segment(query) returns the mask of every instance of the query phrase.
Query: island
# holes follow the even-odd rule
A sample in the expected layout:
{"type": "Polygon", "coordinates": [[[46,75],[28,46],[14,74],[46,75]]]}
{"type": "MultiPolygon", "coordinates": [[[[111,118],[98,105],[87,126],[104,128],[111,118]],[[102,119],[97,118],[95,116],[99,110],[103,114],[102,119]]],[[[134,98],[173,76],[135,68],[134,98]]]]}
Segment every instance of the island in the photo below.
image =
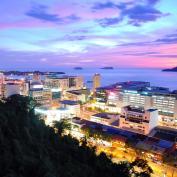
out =
{"type": "Polygon", "coordinates": [[[82,70],[84,68],[80,67],[74,67],[75,70],[82,70]]]}
{"type": "Polygon", "coordinates": [[[177,67],[173,67],[175,68],[168,69],[164,69],[161,71],[170,72],[177,72],[177,67]]]}
{"type": "Polygon", "coordinates": [[[4,73],[2,74],[9,76],[7,75],[11,75],[24,76],[36,74],[43,75],[52,75],[57,74],[55,75],[61,74],[65,74],[65,72],[49,72],[35,71],[1,71],[1,73],[4,73]]]}
{"type": "Polygon", "coordinates": [[[115,68],[111,67],[103,67],[100,69],[104,69],[111,70],[115,68]]]}

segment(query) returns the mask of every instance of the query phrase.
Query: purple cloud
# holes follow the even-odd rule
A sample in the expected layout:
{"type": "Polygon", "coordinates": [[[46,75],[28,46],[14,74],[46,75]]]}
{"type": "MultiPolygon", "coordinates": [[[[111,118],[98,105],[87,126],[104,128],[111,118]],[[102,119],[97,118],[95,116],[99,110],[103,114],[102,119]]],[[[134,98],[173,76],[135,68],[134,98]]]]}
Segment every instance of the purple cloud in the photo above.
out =
{"type": "Polygon", "coordinates": [[[175,33],[167,35],[164,37],[156,40],[155,42],[163,44],[173,44],[177,43],[177,33],[175,33]]]}
{"type": "Polygon", "coordinates": [[[33,6],[30,10],[26,12],[26,15],[31,17],[39,19],[44,21],[55,22],[59,22],[62,20],[55,14],[51,14],[47,12],[48,7],[43,5],[37,5],[33,6]]]}
{"type": "Polygon", "coordinates": [[[140,26],[145,23],[155,21],[160,18],[166,16],[170,14],[165,14],[155,8],[154,5],[160,0],[147,0],[147,3],[143,5],[138,5],[132,2],[124,3],[120,3],[116,4],[110,1],[105,3],[98,3],[94,5],[92,9],[97,10],[101,10],[107,8],[116,8],[121,11],[119,17],[109,18],[105,18],[97,21],[101,24],[100,25],[105,27],[117,24],[124,20],[127,16],[128,18],[128,24],[130,24],[134,26],[140,26]],[[131,6],[131,7],[129,6],[130,4],[131,6]]]}
{"type": "Polygon", "coordinates": [[[122,12],[122,16],[127,16],[129,19],[129,24],[131,24],[135,26],[140,26],[144,23],[152,21],[156,21],[157,19],[167,15],[169,14],[164,14],[158,10],[153,7],[148,5],[144,6],[140,5],[138,5],[132,8],[128,9],[127,9],[122,12]]]}
{"type": "Polygon", "coordinates": [[[73,22],[80,20],[80,17],[79,17],[74,14],[68,15],[70,16],[62,17],[62,18],[56,14],[49,13],[47,12],[48,8],[47,6],[37,4],[37,5],[35,4],[30,10],[25,13],[25,15],[41,20],[47,22],[52,22],[57,24],[61,24],[73,22]]]}
{"type": "Polygon", "coordinates": [[[102,27],[105,27],[115,25],[122,21],[122,18],[118,18],[117,17],[113,18],[106,18],[98,20],[97,20],[102,27]]]}
{"type": "Polygon", "coordinates": [[[99,10],[107,8],[117,8],[117,5],[110,1],[109,1],[105,3],[95,3],[93,7],[91,8],[94,10],[99,10]]]}

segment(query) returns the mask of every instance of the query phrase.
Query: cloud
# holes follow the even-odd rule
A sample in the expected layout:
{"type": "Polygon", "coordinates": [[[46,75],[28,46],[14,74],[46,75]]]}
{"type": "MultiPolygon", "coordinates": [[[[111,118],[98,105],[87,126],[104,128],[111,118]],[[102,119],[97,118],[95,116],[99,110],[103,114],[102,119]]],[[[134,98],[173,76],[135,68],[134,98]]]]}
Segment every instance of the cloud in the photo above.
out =
{"type": "Polygon", "coordinates": [[[115,25],[122,21],[122,18],[116,17],[114,18],[106,18],[98,20],[97,20],[102,27],[105,27],[115,25]]]}
{"type": "Polygon", "coordinates": [[[41,58],[40,61],[42,62],[46,62],[47,60],[47,58],[41,58]]]}
{"type": "Polygon", "coordinates": [[[135,6],[129,9],[127,9],[122,12],[122,16],[127,16],[129,18],[129,22],[128,23],[133,25],[134,26],[140,26],[144,23],[148,22],[155,21],[160,18],[168,15],[169,14],[164,14],[158,10],[153,7],[149,5],[138,5],[136,6],[135,6]]]}
{"type": "Polygon", "coordinates": [[[158,3],[159,2],[161,1],[159,0],[147,0],[147,3],[151,5],[154,5],[158,3]]]}
{"type": "Polygon", "coordinates": [[[155,42],[162,44],[173,44],[177,43],[177,33],[175,33],[167,35],[164,37],[156,40],[155,42]]]}
{"type": "Polygon", "coordinates": [[[102,3],[95,3],[92,8],[94,10],[100,10],[108,8],[117,8],[117,4],[112,3],[114,2],[109,1],[108,2],[102,3]]]}
{"type": "Polygon", "coordinates": [[[62,20],[55,14],[51,14],[47,12],[48,8],[47,6],[41,5],[34,5],[30,10],[26,12],[26,15],[31,17],[39,19],[45,21],[54,22],[58,22],[62,20]]]}
{"type": "Polygon", "coordinates": [[[164,54],[160,55],[152,55],[153,57],[162,58],[177,58],[177,54],[164,54]]]}
{"type": "Polygon", "coordinates": [[[123,55],[137,56],[145,56],[149,55],[152,56],[153,55],[154,57],[155,54],[159,54],[159,52],[153,52],[147,51],[149,52],[138,52],[140,53],[133,52],[129,52],[131,53],[127,52],[123,53],[123,55]]]}
{"type": "Polygon", "coordinates": [[[41,20],[45,22],[52,22],[58,24],[64,24],[78,21],[79,19],[80,21],[80,17],[79,17],[74,14],[69,15],[64,17],[60,17],[59,15],[51,13],[48,12],[48,7],[43,5],[42,5],[37,4],[33,5],[31,9],[25,13],[25,15],[41,20]]]}
{"type": "Polygon", "coordinates": [[[106,8],[115,8],[120,11],[119,16],[112,18],[105,18],[97,20],[102,27],[103,25],[103,27],[115,25],[121,22],[126,19],[128,19],[128,24],[130,24],[134,26],[140,26],[145,23],[155,21],[160,18],[166,16],[170,14],[168,13],[163,13],[155,8],[155,4],[160,1],[158,0],[147,0],[145,4],[140,3],[138,4],[134,2],[117,3],[117,4],[110,1],[109,1],[105,3],[97,3],[91,8],[94,10],[102,10],[106,8]]]}

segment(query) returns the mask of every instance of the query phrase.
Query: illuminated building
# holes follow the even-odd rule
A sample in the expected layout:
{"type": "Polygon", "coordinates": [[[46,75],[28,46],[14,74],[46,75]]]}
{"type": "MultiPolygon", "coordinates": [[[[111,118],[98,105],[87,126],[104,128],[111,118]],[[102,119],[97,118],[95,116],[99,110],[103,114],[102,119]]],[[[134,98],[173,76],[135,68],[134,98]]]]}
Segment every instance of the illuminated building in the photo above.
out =
{"type": "Polygon", "coordinates": [[[0,73],[0,98],[3,97],[3,87],[5,79],[5,77],[3,73],[0,73]]]}
{"type": "Polygon", "coordinates": [[[35,113],[41,116],[40,117],[41,119],[45,119],[44,120],[47,125],[52,125],[52,122],[55,121],[60,121],[62,119],[70,119],[74,116],[73,115],[72,111],[66,108],[53,108],[46,106],[43,106],[35,108],[35,113]]]}
{"type": "Polygon", "coordinates": [[[19,84],[12,83],[8,83],[7,85],[6,83],[4,90],[5,88],[4,97],[7,98],[11,96],[16,94],[20,94],[20,88],[19,84]]]}
{"type": "Polygon", "coordinates": [[[52,95],[51,90],[42,88],[34,88],[30,89],[30,97],[32,97],[37,103],[38,104],[43,105],[50,104],[52,100],[52,95]]]}
{"type": "Polygon", "coordinates": [[[98,107],[104,110],[110,110],[106,107],[113,105],[120,109],[121,108],[129,105],[137,107],[142,107],[146,110],[151,108],[158,109],[159,115],[159,125],[164,126],[172,127],[173,128],[177,128],[177,95],[174,91],[172,94],[168,88],[160,87],[152,87],[151,88],[150,83],[146,82],[134,81],[132,81],[128,82],[122,82],[111,85],[106,87],[102,87],[97,89],[95,95],[96,102],[94,107],[98,107]]]}
{"type": "Polygon", "coordinates": [[[101,83],[100,79],[101,81],[101,75],[97,73],[95,75],[94,73],[93,80],[93,88],[92,89],[94,93],[98,87],[99,88],[101,85],[100,81],[101,83]]]}
{"type": "Polygon", "coordinates": [[[42,98],[43,96],[42,100],[42,104],[51,104],[52,98],[52,93],[50,89],[43,89],[43,93],[42,98]]]}
{"type": "Polygon", "coordinates": [[[117,89],[110,89],[112,90],[107,90],[107,101],[108,105],[113,105],[117,106],[118,105],[119,97],[119,93],[117,89]]]}
{"type": "Polygon", "coordinates": [[[23,96],[28,96],[29,94],[29,84],[26,80],[22,79],[5,79],[4,83],[2,87],[2,97],[6,98],[12,95],[16,94],[25,95],[23,96]]]}
{"type": "Polygon", "coordinates": [[[117,121],[119,117],[118,114],[103,113],[97,113],[99,114],[95,114],[91,116],[90,120],[94,122],[102,124],[109,125],[116,121],[116,119],[117,121]]]}
{"type": "Polygon", "coordinates": [[[141,107],[145,107],[143,108],[148,109],[152,107],[152,100],[150,95],[148,95],[148,93],[141,92],[137,90],[123,90],[120,92],[118,105],[121,107],[123,107],[129,105],[141,107]]]}
{"type": "Polygon", "coordinates": [[[95,98],[97,102],[103,103],[107,103],[107,98],[108,100],[107,96],[107,92],[105,88],[99,87],[101,88],[97,88],[95,94],[95,98]]]}
{"type": "Polygon", "coordinates": [[[64,76],[60,77],[56,76],[47,76],[45,80],[45,87],[50,88],[58,88],[62,90],[63,91],[76,89],[80,89],[83,88],[83,78],[80,76],[64,76]]]}
{"type": "Polygon", "coordinates": [[[172,128],[177,128],[177,94],[157,94],[152,96],[153,107],[157,109],[158,109],[160,117],[160,124],[165,126],[174,127],[172,128]]]}
{"type": "Polygon", "coordinates": [[[150,133],[153,128],[155,128],[158,124],[158,113],[157,109],[150,109],[146,110],[143,108],[134,107],[130,106],[127,106],[122,108],[121,115],[119,118],[119,127],[123,129],[137,133],[146,135],[150,133]]]}
{"type": "Polygon", "coordinates": [[[82,89],[84,85],[83,84],[83,77],[81,76],[68,76],[69,84],[69,89],[72,90],[82,89]]]}
{"type": "Polygon", "coordinates": [[[33,98],[36,102],[38,104],[43,104],[43,89],[33,88],[34,89],[30,89],[29,94],[29,96],[33,98]]]}
{"type": "Polygon", "coordinates": [[[87,101],[90,94],[90,91],[87,89],[81,89],[77,90],[70,90],[65,92],[64,97],[64,98],[72,100],[77,101],[84,103],[87,101]]]}
{"type": "Polygon", "coordinates": [[[72,136],[73,136],[79,139],[85,137],[85,135],[82,131],[82,129],[85,125],[85,124],[84,120],[83,120],[78,117],[74,117],[73,119],[72,117],[71,126],[71,132],[72,136]]]}
{"type": "Polygon", "coordinates": [[[66,100],[64,100],[59,103],[61,103],[61,107],[63,108],[67,108],[66,109],[70,110],[70,111],[73,115],[74,116],[80,116],[80,104],[76,101],[66,100]]]}
{"type": "Polygon", "coordinates": [[[35,81],[41,81],[41,77],[39,73],[35,72],[34,71],[32,80],[35,81]]]}
{"type": "Polygon", "coordinates": [[[56,88],[52,88],[51,90],[52,96],[52,101],[59,101],[61,98],[61,89],[56,88]]]}

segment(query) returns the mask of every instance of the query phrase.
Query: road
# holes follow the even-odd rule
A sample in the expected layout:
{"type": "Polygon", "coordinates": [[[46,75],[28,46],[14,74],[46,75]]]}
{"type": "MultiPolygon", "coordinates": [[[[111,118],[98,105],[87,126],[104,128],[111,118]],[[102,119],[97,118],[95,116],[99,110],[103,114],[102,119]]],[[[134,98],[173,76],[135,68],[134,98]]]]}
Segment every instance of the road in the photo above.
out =
{"type": "MultiPolygon", "coordinates": [[[[128,161],[130,162],[136,159],[137,155],[137,154],[134,149],[131,148],[117,147],[113,149],[112,147],[109,147],[97,145],[97,147],[98,153],[103,151],[104,152],[108,155],[110,155],[113,157],[113,161],[116,162],[124,161],[128,161]]],[[[138,156],[147,160],[149,165],[153,169],[154,173],[152,176],[155,177],[177,177],[177,168],[161,163],[156,162],[156,163],[151,161],[153,160],[147,158],[144,154],[143,154],[138,155],[138,156]]],[[[94,111],[89,111],[85,109],[84,108],[81,112],[81,116],[83,119],[90,120],[91,115],[92,115],[98,112],[94,111]]]]}
{"type": "MultiPolygon", "coordinates": [[[[109,156],[111,155],[113,162],[127,161],[131,162],[136,159],[137,155],[135,151],[132,149],[128,148],[126,149],[122,147],[113,148],[104,146],[97,146],[98,153],[99,152],[104,152],[109,156]]],[[[152,160],[145,158],[142,154],[140,157],[147,160],[149,165],[153,170],[154,174],[151,176],[156,177],[177,177],[177,168],[164,164],[160,163],[155,163],[151,161],[152,160]]]]}

